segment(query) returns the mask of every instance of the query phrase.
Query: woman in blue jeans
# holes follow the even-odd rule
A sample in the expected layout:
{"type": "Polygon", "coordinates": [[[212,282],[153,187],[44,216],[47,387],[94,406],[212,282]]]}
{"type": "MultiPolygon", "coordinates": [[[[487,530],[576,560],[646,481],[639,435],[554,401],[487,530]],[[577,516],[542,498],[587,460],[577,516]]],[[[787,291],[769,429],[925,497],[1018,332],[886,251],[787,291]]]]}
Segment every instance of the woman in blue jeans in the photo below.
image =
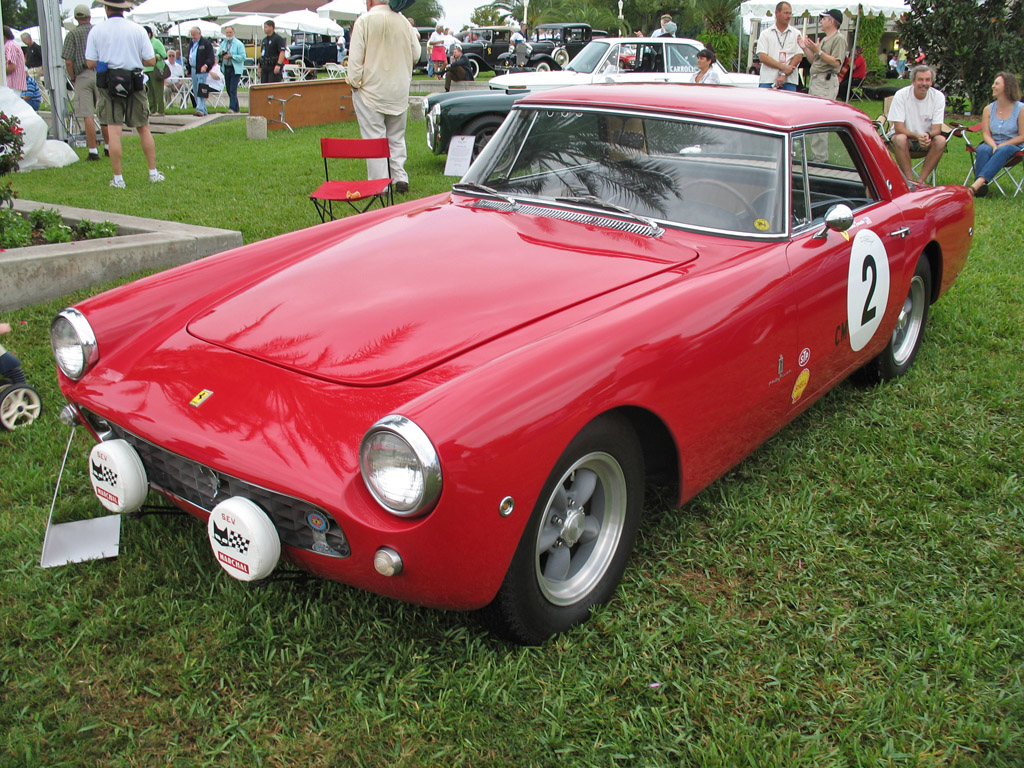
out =
{"type": "Polygon", "coordinates": [[[975,180],[969,190],[975,197],[984,197],[988,191],[988,184],[1017,152],[1024,149],[1024,111],[1020,102],[1021,92],[1016,76],[1007,72],[999,72],[993,82],[992,93],[995,100],[984,109],[982,120],[983,142],[976,150],[975,167],[975,180]]]}

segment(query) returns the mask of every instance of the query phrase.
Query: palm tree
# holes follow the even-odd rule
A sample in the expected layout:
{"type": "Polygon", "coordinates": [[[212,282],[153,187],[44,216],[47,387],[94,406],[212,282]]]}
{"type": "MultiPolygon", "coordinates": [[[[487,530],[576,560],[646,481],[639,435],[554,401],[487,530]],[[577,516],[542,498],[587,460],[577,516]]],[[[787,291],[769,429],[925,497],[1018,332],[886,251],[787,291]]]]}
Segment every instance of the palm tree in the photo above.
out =
{"type": "Polygon", "coordinates": [[[701,38],[702,42],[713,49],[724,66],[735,59],[737,42],[732,30],[736,16],[741,0],[694,0],[694,7],[703,20],[704,32],[701,38]]]}

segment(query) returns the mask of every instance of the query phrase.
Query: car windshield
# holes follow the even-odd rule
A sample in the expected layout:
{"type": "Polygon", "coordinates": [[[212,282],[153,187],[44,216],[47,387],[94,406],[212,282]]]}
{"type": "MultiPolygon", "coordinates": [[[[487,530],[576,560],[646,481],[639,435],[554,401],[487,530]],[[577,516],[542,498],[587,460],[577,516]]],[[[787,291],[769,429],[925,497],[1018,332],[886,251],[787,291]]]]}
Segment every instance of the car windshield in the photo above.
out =
{"type": "Polygon", "coordinates": [[[668,224],[747,235],[778,235],[786,232],[784,136],[778,133],[692,119],[679,119],[639,113],[525,107],[516,109],[467,173],[464,182],[481,185],[506,198],[566,204],[568,198],[581,205],[617,207],[668,224]]]}
{"type": "Polygon", "coordinates": [[[578,53],[566,67],[567,70],[588,74],[593,73],[595,69],[602,59],[609,46],[607,42],[591,42],[578,53]]]}

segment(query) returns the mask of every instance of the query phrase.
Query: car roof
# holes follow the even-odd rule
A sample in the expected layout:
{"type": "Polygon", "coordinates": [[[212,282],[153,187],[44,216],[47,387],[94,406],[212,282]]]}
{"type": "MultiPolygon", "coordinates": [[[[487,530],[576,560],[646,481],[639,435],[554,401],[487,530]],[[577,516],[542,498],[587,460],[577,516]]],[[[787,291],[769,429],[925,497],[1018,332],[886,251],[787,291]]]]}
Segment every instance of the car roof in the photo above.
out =
{"type": "Polygon", "coordinates": [[[516,103],[516,107],[538,104],[553,104],[664,112],[715,119],[783,130],[818,124],[858,124],[865,129],[871,129],[872,122],[863,112],[840,102],[774,89],[739,88],[667,83],[645,83],[641,84],[600,84],[562,87],[530,93],[516,103]]]}
{"type": "Polygon", "coordinates": [[[589,24],[582,22],[561,22],[557,23],[550,23],[538,24],[533,28],[537,29],[545,28],[544,29],[575,27],[590,27],[589,24]]]}
{"type": "Polygon", "coordinates": [[[648,44],[653,42],[657,42],[661,43],[673,41],[692,45],[700,49],[705,47],[701,41],[689,38],[661,36],[656,38],[649,37],[606,37],[598,39],[592,42],[597,42],[613,44],[648,44]]]}

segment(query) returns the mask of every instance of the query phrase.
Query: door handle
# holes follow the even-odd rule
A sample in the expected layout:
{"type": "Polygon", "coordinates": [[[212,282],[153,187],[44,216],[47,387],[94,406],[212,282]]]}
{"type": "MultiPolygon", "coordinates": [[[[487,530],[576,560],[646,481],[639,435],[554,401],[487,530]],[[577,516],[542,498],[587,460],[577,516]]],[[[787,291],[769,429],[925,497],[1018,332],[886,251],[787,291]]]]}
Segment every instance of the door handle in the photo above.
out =
{"type": "Polygon", "coordinates": [[[902,239],[910,234],[910,229],[908,226],[904,226],[894,231],[889,233],[889,237],[899,237],[902,239]]]}

